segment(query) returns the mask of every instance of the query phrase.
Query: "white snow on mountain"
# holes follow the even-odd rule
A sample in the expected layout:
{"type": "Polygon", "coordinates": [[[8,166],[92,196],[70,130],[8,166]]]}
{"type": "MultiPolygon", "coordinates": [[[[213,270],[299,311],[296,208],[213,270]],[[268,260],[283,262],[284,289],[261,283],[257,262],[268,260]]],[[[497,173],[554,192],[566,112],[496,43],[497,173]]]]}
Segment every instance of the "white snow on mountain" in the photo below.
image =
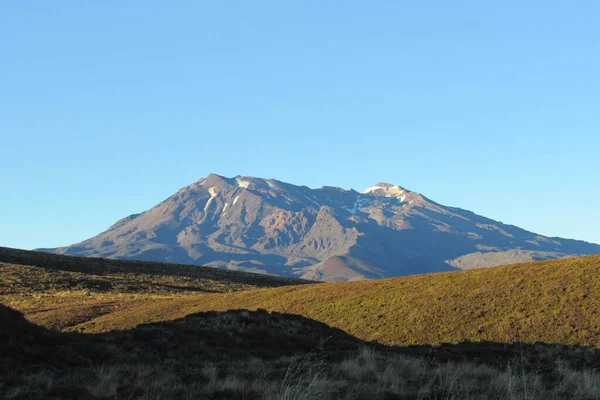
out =
{"type": "Polygon", "coordinates": [[[206,213],[211,203],[217,195],[216,189],[215,187],[211,187],[208,191],[211,196],[208,200],[204,208],[204,212],[206,213]]]}
{"type": "Polygon", "coordinates": [[[400,198],[403,202],[402,196],[408,192],[399,186],[386,185],[386,186],[375,185],[375,186],[370,187],[363,191],[362,194],[373,194],[377,196],[389,197],[393,197],[400,198]]]}
{"type": "Polygon", "coordinates": [[[236,181],[239,187],[246,188],[248,188],[251,182],[249,181],[245,181],[239,178],[236,178],[236,181]]]}

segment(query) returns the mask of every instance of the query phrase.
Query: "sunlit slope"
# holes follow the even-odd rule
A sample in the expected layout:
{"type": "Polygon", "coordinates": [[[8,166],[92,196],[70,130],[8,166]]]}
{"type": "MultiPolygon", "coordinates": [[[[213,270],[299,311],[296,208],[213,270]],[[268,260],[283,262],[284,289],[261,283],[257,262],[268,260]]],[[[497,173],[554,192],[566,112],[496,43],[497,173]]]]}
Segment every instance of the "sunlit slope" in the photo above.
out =
{"type": "MultiPolygon", "coordinates": [[[[18,270],[0,269],[0,284],[17,287],[16,292],[54,291],[68,289],[84,289],[94,292],[136,293],[143,292],[164,293],[187,292],[226,292],[259,287],[275,287],[290,285],[312,283],[304,280],[261,274],[204,267],[196,265],[164,263],[145,261],[121,260],[102,258],[75,257],[41,252],[0,247],[0,262],[6,267],[13,265],[30,266],[34,268],[18,270]],[[34,286],[28,289],[20,286],[21,281],[34,286]],[[9,275],[14,275],[12,280],[4,278],[9,275]]],[[[12,293],[16,290],[12,288],[8,293],[12,293]]]]}
{"type": "Polygon", "coordinates": [[[88,332],[98,332],[135,327],[139,323],[173,319],[201,311],[245,308],[250,309],[264,308],[268,310],[298,314],[320,321],[366,340],[374,340],[387,344],[435,344],[443,342],[480,341],[513,342],[517,341],[574,344],[600,347],[600,255],[475,270],[414,276],[386,280],[307,285],[222,294],[204,294],[175,299],[164,299],[149,304],[135,305],[78,325],[72,329],[88,332]]]}
{"type": "Polygon", "coordinates": [[[0,247],[0,302],[23,312],[29,321],[54,329],[64,329],[109,313],[136,306],[151,305],[159,299],[184,297],[191,294],[229,292],[258,288],[311,283],[303,280],[188,265],[75,257],[0,247]]]}

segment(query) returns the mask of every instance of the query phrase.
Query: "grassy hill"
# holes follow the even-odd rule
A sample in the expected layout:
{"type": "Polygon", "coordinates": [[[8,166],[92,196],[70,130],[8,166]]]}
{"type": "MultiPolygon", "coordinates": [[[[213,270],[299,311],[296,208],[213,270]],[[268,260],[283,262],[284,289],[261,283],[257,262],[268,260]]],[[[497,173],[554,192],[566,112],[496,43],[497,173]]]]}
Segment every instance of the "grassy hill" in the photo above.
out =
{"type": "Polygon", "coordinates": [[[525,342],[557,343],[600,347],[600,256],[589,256],[456,272],[422,275],[384,280],[293,286],[233,293],[194,295],[176,299],[162,299],[150,304],[134,305],[74,326],[69,329],[87,332],[98,332],[131,328],[141,323],[175,319],[195,312],[263,308],[268,310],[301,315],[343,330],[361,339],[391,345],[457,343],[462,341],[525,342]]]}
{"type": "MultiPolygon", "coordinates": [[[[196,292],[224,292],[250,289],[260,287],[274,287],[310,283],[306,280],[269,275],[204,267],[194,265],[97,258],[74,257],[49,253],[0,247],[0,262],[14,265],[35,266],[42,269],[45,276],[40,277],[40,284],[51,285],[44,288],[33,287],[30,291],[54,289],[52,272],[61,271],[65,277],[72,276],[75,282],[81,283],[86,289],[105,292],[111,290],[114,284],[114,292],[158,292],[169,293],[185,291],[196,292]],[[94,282],[95,278],[104,282],[94,282]]],[[[27,278],[28,273],[24,273],[29,285],[36,282],[27,278]]]]}
{"type": "Polygon", "coordinates": [[[366,343],[342,331],[300,316],[259,311],[238,311],[199,313],[177,320],[142,325],[130,330],[96,334],[61,333],[30,324],[20,313],[0,305],[0,397],[8,399],[37,399],[41,398],[86,399],[108,398],[119,399],[205,398],[210,399],[377,399],[526,398],[530,399],[597,398],[600,394],[600,375],[595,367],[600,359],[600,350],[547,345],[503,345],[491,343],[449,345],[436,348],[418,347],[396,348],[366,343]]]}
{"type": "Polygon", "coordinates": [[[188,265],[75,257],[0,247],[0,302],[23,311],[31,321],[53,328],[62,329],[126,307],[149,305],[159,299],[173,299],[196,293],[209,293],[232,292],[259,288],[285,286],[312,283],[303,280],[188,265]]]}
{"type": "Polygon", "coordinates": [[[234,309],[266,310],[300,315],[340,329],[363,340],[392,345],[453,343],[468,341],[555,343],[600,347],[600,256],[588,256],[447,273],[420,275],[384,280],[304,285],[305,281],[197,267],[96,259],[86,259],[31,252],[22,252],[0,249],[0,260],[38,265],[42,267],[0,263],[0,302],[22,311],[30,321],[55,329],[95,333],[131,328],[144,323],[173,320],[193,313],[234,309]]]}
{"type": "Polygon", "coordinates": [[[0,248],[0,302],[24,313],[0,305],[0,398],[67,398],[78,399],[113,398],[147,399],[168,398],[261,399],[522,398],[535,399],[600,398],[600,255],[475,270],[414,276],[385,280],[307,285],[305,281],[187,266],[68,257],[0,248]]]}

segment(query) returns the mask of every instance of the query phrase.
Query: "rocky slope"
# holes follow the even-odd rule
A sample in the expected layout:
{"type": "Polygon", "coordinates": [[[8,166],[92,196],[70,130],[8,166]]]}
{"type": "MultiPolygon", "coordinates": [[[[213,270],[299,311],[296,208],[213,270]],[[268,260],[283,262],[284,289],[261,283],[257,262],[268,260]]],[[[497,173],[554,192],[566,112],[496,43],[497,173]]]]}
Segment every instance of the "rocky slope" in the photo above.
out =
{"type": "Polygon", "coordinates": [[[271,179],[244,177],[227,178],[213,174],[182,189],[150,210],[124,218],[99,235],[72,246],[41,250],[70,255],[185,263],[330,281],[389,277],[428,272],[446,271],[576,255],[600,253],[600,246],[580,241],[546,237],[495,221],[458,208],[443,206],[417,193],[386,183],[374,185],[361,193],[334,187],[311,189],[305,186],[297,186],[271,179]]]}

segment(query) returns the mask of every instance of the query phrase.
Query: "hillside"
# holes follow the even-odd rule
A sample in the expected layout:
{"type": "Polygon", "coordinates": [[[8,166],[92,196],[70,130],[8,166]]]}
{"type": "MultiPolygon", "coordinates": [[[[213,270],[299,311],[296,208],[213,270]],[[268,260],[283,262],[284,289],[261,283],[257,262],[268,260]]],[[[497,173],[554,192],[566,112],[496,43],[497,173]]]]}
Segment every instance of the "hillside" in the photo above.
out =
{"type": "MultiPolygon", "coordinates": [[[[238,271],[232,271],[186,264],[173,264],[157,262],[80,257],[0,247],[0,262],[8,264],[35,266],[49,273],[53,271],[62,271],[66,273],[82,273],[88,276],[106,276],[112,279],[116,277],[129,279],[128,283],[137,286],[128,288],[121,287],[119,291],[141,291],[139,286],[146,279],[155,280],[151,283],[155,290],[167,291],[182,290],[201,292],[216,292],[238,290],[261,287],[272,287],[311,283],[305,280],[287,278],[276,276],[238,271]]],[[[97,290],[106,291],[107,288],[98,287],[97,290]]]]}
{"type": "Polygon", "coordinates": [[[0,263],[0,301],[23,312],[30,321],[56,329],[89,332],[103,332],[134,327],[141,323],[171,320],[196,312],[263,308],[268,310],[301,315],[343,330],[361,339],[395,345],[472,341],[564,343],[600,347],[600,256],[581,257],[472,270],[414,276],[384,280],[305,285],[305,281],[192,266],[70,257],[0,248],[0,260],[40,266],[0,263]]]}
{"type": "Polygon", "coordinates": [[[215,268],[184,265],[74,257],[38,252],[34,252],[0,247],[0,302],[16,308],[26,313],[31,321],[53,328],[62,329],[132,305],[151,304],[158,299],[168,298],[172,299],[195,293],[208,293],[231,292],[260,288],[312,283],[307,281],[259,274],[220,270],[215,268]]]}
{"type": "Polygon", "coordinates": [[[383,280],[295,286],[235,293],[194,295],[175,300],[165,299],[146,305],[133,305],[70,328],[77,331],[98,332],[131,328],[141,323],[175,319],[196,312],[262,308],[273,311],[296,314],[325,323],[364,340],[391,345],[457,343],[462,341],[525,342],[557,343],[600,347],[600,256],[589,256],[456,272],[422,275],[383,280]]]}
{"type": "Polygon", "coordinates": [[[59,254],[181,263],[214,266],[228,269],[269,273],[284,276],[326,281],[348,281],[394,277],[420,273],[445,271],[600,253],[600,245],[566,239],[545,237],[459,208],[444,206],[418,193],[387,183],[379,183],[361,192],[333,187],[312,189],[275,180],[240,176],[228,178],[213,174],[184,188],[149,210],[126,217],[95,237],[70,246],[42,250],[59,254]]]}
{"type": "Polygon", "coordinates": [[[73,399],[123,398],[130,399],[282,399],[364,399],[383,400],[395,398],[426,399],[448,398],[527,399],[596,398],[600,375],[596,369],[600,356],[599,350],[551,345],[505,345],[494,343],[448,345],[435,348],[419,347],[393,348],[367,343],[326,325],[303,317],[278,313],[238,311],[201,313],[177,320],[138,326],[131,330],[92,335],[53,332],[27,322],[21,314],[0,304],[0,397],[8,399],[50,398],[73,399]]]}
{"type": "Polygon", "coordinates": [[[195,267],[79,258],[0,249],[3,259],[42,266],[0,263],[0,355],[0,397],[85,399],[108,398],[306,399],[477,398],[580,399],[598,398],[600,383],[600,255],[382,280],[305,285],[303,281],[195,267]]]}

